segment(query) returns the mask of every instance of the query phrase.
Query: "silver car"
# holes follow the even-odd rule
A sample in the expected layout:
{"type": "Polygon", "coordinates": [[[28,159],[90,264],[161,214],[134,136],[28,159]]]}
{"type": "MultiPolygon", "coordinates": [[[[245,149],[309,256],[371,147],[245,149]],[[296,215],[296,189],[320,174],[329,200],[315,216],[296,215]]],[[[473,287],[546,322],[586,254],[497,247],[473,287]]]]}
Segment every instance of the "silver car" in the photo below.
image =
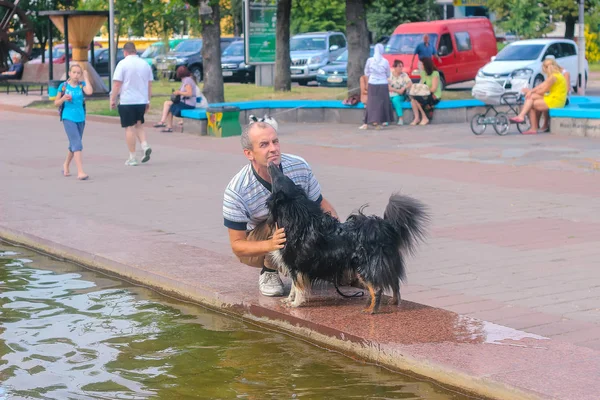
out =
{"type": "Polygon", "coordinates": [[[345,35],[340,32],[310,32],[296,35],[291,38],[290,43],[291,69],[291,80],[305,86],[308,82],[316,80],[319,69],[335,59],[347,49],[347,41],[345,35]]]}

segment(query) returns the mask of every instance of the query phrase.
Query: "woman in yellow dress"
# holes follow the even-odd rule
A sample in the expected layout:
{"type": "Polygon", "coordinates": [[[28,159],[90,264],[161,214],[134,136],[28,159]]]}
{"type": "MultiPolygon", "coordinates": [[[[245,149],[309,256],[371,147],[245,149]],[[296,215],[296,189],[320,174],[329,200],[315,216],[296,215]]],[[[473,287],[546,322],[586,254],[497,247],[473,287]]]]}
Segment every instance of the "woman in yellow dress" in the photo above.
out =
{"type": "Polygon", "coordinates": [[[531,124],[530,129],[522,134],[537,134],[539,127],[539,114],[552,108],[564,108],[567,98],[569,84],[562,73],[562,69],[558,65],[554,59],[547,59],[543,62],[542,71],[548,78],[541,84],[532,89],[524,91],[526,95],[526,100],[519,115],[510,119],[511,122],[518,123],[523,123],[525,115],[529,114],[531,124]]]}

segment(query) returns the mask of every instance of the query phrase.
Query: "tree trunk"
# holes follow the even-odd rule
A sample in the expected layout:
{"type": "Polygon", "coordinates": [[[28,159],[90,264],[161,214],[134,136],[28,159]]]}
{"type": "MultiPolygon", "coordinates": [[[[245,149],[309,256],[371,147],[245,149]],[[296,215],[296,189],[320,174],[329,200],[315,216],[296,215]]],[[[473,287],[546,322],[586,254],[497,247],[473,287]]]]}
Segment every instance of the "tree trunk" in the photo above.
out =
{"type": "Polygon", "coordinates": [[[364,73],[364,67],[369,55],[369,33],[367,28],[366,13],[364,0],[346,0],[346,32],[348,44],[348,62],[347,66],[348,80],[347,86],[349,95],[360,93],[360,78],[364,73]]]}
{"type": "Polygon", "coordinates": [[[577,18],[572,15],[568,14],[569,15],[566,15],[564,20],[565,22],[565,38],[568,39],[574,39],[575,33],[575,25],[577,21],[577,18]]]}
{"type": "Polygon", "coordinates": [[[221,33],[220,26],[220,10],[218,0],[210,0],[208,3],[212,11],[212,14],[200,15],[202,26],[201,32],[203,40],[202,50],[201,51],[203,63],[203,75],[204,87],[203,92],[209,103],[217,103],[224,102],[224,87],[221,64],[221,52],[220,37],[221,33]]]}
{"type": "Polygon", "coordinates": [[[291,91],[291,80],[290,69],[291,65],[290,52],[290,19],[292,0],[279,0],[277,4],[276,41],[276,53],[275,74],[274,89],[277,91],[291,91]]]}

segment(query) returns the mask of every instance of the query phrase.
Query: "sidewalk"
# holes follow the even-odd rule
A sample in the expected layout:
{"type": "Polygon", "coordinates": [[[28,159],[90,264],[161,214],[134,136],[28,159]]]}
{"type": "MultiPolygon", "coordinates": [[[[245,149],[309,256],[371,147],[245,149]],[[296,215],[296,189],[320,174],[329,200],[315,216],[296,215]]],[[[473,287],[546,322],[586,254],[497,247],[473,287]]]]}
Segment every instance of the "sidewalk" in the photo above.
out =
{"type": "Polygon", "coordinates": [[[400,309],[372,317],[360,314],[364,300],[343,299],[321,288],[310,307],[288,310],[278,300],[258,296],[257,271],[238,263],[231,254],[221,214],[223,188],[245,162],[238,138],[217,139],[176,133],[165,135],[149,128],[149,141],[154,151],[150,163],[131,169],[123,165],[127,155],[123,131],[115,123],[89,122],[84,136],[84,162],[91,181],[62,178],[60,171],[67,141],[57,117],[4,111],[0,105],[0,182],[0,236],[36,247],[124,276],[320,343],[398,369],[404,369],[495,398],[593,399],[600,388],[600,173],[600,141],[574,137],[495,135],[490,130],[476,138],[466,125],[400,127],[365,132],[348,125],[281,124],[282,151],[304,156],[311,164],[326,196],[342,217],[368,202],[367,212],[381,214],[391,192],[399,190],[424,201],[431,209],[433,222],[428,241],[408,263],[408,284],[401,289],[405,301],[400,309]]]}

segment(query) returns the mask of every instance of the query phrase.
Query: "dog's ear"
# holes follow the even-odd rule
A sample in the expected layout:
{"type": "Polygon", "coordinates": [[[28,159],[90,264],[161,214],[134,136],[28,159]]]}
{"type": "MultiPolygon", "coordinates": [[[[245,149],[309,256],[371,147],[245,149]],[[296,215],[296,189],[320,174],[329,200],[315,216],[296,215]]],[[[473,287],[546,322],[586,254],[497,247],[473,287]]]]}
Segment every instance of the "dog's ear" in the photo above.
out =
{"type": "Polygon", "coordinates": [[[250,115],[249,118],[249,123],[251,123],[258,122],[258,118],[256,116],[252,115],[250,115]]]}

